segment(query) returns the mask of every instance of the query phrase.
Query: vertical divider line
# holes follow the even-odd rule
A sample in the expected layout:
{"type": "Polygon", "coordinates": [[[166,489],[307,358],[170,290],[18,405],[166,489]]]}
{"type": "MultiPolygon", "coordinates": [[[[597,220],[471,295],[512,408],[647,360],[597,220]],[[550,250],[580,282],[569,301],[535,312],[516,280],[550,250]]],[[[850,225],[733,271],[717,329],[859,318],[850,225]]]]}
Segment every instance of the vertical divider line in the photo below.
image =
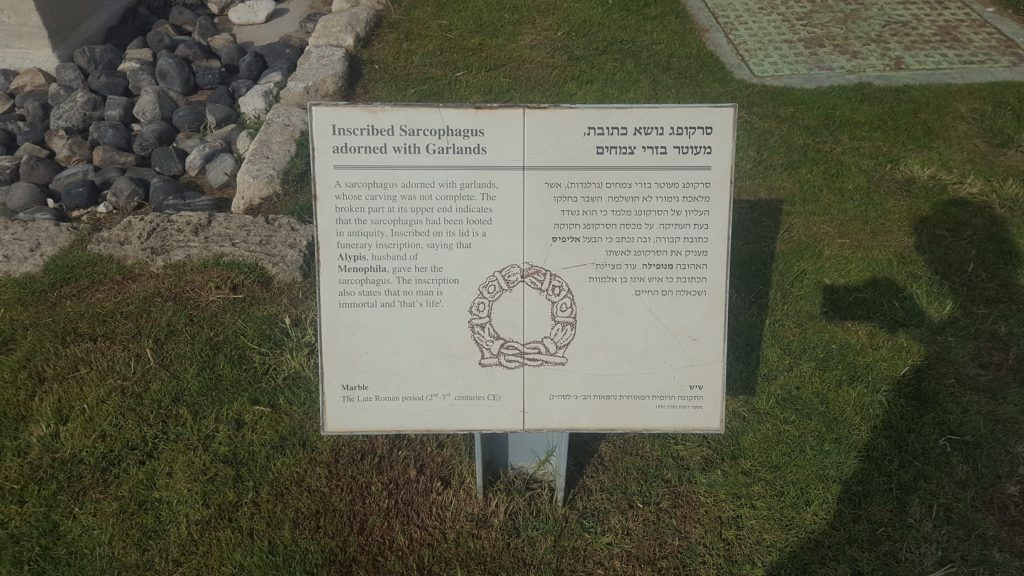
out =
{"type": "MultiPolygon", "coordinates": [[[[522,145],[521,164],[522,210],[522,254],[520,266],[525,265],[526,257],[526,229],[525,227],[526,215],[526,124],[525,120],[527,109],[523,106],[522,114],[521,147],[522,145]]],[[[521,369],[522,371],[522,422],[521,429],[525,431],[526,400],[525,391],[525,381],[527,372],[525,364],[521,369]]],[[[525,329],[526,331],[525,316],[526,288],[524,283],[523,289],[522,314],[522,322],[523,330],[520,341],[525,343],[525,329]]]]}

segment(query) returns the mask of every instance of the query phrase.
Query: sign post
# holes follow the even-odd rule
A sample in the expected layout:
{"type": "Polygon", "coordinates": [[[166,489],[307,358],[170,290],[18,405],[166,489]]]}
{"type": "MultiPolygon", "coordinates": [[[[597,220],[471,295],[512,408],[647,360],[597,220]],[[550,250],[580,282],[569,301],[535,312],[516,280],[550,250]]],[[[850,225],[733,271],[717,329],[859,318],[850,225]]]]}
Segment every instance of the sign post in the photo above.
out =
{"type": "Polygon", "coordinates": [[[724,430],[725,352],[735,119],[735,106],[471,107],[311,104],[310,113],[317,240],[322,433],[476,432],[478,489],[486,479],[509,468],[528,468],[553,481],[562,498],[569,432],[720,432],[724,430]]]}

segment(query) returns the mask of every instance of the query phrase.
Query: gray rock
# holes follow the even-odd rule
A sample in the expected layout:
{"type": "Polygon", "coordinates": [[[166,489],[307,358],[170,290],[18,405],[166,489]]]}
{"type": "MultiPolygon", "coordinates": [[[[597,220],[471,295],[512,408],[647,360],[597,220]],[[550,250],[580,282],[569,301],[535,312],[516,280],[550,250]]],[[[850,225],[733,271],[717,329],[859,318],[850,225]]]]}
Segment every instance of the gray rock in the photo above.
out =
{"type": "Polygon", "coordinates": [[[115,47],[109,44],[102,45],[86,45],[75,49],[72,56],[74,63],[86,73],[84,74],[90,75],[99,70],[116,70],[122,61],[122,53],[115,47]]]}
{"type": "Polygon", "coordinates": [[[213,89],[220,85],[223,81],[223,72],[218,68],[211,68],[196,66],[194,68],[194,75],[196,86],[200,89],[213,89]]]}
{"type": "Polygon", "coordinates": [[[165,204],[176,207],[185,202],[184,197],[186,190],[182,184],[175,178],[164,176],[159,176],[150,183],[150,192],[149,201],[154,212],[165,212],[165,204]]]}
{"type": "Polygon", "coordinates": [[[221,189],[231,184],[237,171],[238,167],[237,163],[233,155],[229,153],[221,153],[208,162],[205,168],[206,175],[208,183],[215,189],[221,189]]]}
{"type": "Polygon", "coordinates": [[[89,130],[89,144],[94,146],[101,145],[106,145],[127,151],[132,149],[132,133],[126,126],[118,122],[108,121],[101,121],[93,123],[89,130]]]}
{"type": "Polygon", "coordinates": [[[220,63],[213,51],[208,47],[193,40],[189,39],[178,45],[174,51],[176,56],[188,62],[205,62],[211,60],[216,60],[216,66],[220,68],[220,63]]]}
{"type": "Polygon", "coordinates": [[[152,168],[144,167],[133,167],[126,170],[125,175],[146,182],[147,188],[151,181],[159,176],[152,168]]]}
{"type": "Polygon", "coordinates": [[[137,50],[142,49],[147,47],[145,36],[138,36],[133,38],[131,42],[125,46],[125,51],[126,53],[131,50],[137,50]]]}
{"type": "Polygon", "coordinates": [[[168,198],[164,201],[162,211],[168,213],[193,212],[213,212],[224,211],[230,202],[227,198],[210,196],[189,190],[186,190],[181,197],[174,197],[168,198]]]}
{"type": "Polygon", "coordinates": [[[237,80],[232,82],[229,87],[235,99],[238,100],[245,96],[252,87],[255,86],[255,82],[251,80],[246,80],[237,80]]]}
{"type": "Polygon", "coordinates": [[[48,73],[38,68],[32,67],[26,69],[21,72],[11,81],[7,91],[10,94],[16,96],[25,93],[38,92],[47,93],[49,84],[54,81],[54,77],[48,73]]]}
{"type": "Polygon", "coordinates": [[[3,238],[3,249],[0,249],[0,277],[34,273],[39,272],[50,257],[70,244],[77,236],[77,229],[71,225],[42,221],[29,222],[0,219],[0,238],[3,238]]]}
{"type": "Polygon", "coordinates": [[[15,133],[16,141],[19,145],[30,143],[38,145],[43,145],[45,141],[44,137],[46,130],[44,126],[36,124],[30,124],[26,122],[22,122],[18,124],[18,128],[15,133]]]}
{"type": "Polygon", "coordinates": [[[223,13],[229,9],[235,0],[207,0],[206,3],[207,8],[214,14],[218,15],[223,13]]]}
{"type": "Polygon", "coordinates": [[[17,71],[8,69],[0,69],[0,92],[8,92],[11,84],[13,80],[17,77],[18,73],[17,71]]]}
{"type": "Polygon", "coordinates": [[[212,254],[222,254],[226,257],[255,262],[266,267],[275,278],[285,281],[301,281],[306,270],[305,262],[309,255],[313,236],[312,227],[287,216],[251,217],[242,215],[201,213],[165,214],[154,213],[126,218],[115,226],[100,232],[93,237],[88,247],[90,251],[109,255],[123,261],[143,263],[155,267],[176,261],[207,258],[212,254]]]}
{"type": "Polygon", "coordinates": [[[201,134],[197,133],[181,132],[175,140],[174,146],[182,150],[187,154],[192,152],[197,147],[207,141],[205,137],[201,134]]]}
{"type": "Polygon", "coordinates": [[[98,146],[93,151],[93,164],[97,167],[101,169],[112,167],[129,168],[138,164],[139,160],[138,156],[130,152],[124,151],[108,146],[98,146]]]}
{"type": "Polygon", "coordinates": [[[49,158],[53,156],[53,152],[33,143],[27,143],[20,146],[14,154],[15,157],[19,159],[27,155],[36,156],[42,158],[49,158]]]}
{"type": "Polygon", "coordinates": [[[286,66],[275,66],[269,68],[262,74],[256,84],[273,84],[282,89],[287,83],[292,71],[292,69],[286,66]]]}
{"type": "Polygon", "coordinates": [[[92,181],[96,174],[95,167],[91,164],[83,164],[68,168],[63,171],[54,178],[50,185],[51,189],[60,193],[70,185],[78,182],[87,181],[92,181]]]}
{"type": "Polygon", "coordinates": [[[267,63],[263,56],[258,52],[254,51],[249,51],[239,62],[237,75],[239,79],[250,80],[255,82],[267,68],[267,63]]]}
{"type": "Polygon", "coordinates": [[[7,114],[11,112],[15,109],[15,100],[13,99],[5,93],[0,92],[0,114],[7,114]]]}
{"type": "Polygon", "coordinates": [[[180,5],[177,5],[172,7],[167,18],[170,24],[181,28],[187,31],[192,32],[195,28],[198,17],[196,13],[180,5]]]}
{"type": "Polygon", "coordinates": [[[84,88],[86,84],[85,76],[80,68],[73,62],[64,62],[57,65],[55,69],[55,80],[58,85],[73,90],[84,88]]]}
{"type": "Polygon", "coordinates": [[[222,128],[235,122],[238,118],[237,112],[232,108],[218,104],[210,104],[208,103],[205,108],[206,122],[209,127],[215,129],[222,128]]]}
{"type": "Polygon", "coordinates": [[[90,162],[92,157],[92,148],[84,138],[76,133],[70,133],[64,130],[55,131],[51,130],[44,134],[46,146],[55,153],[55,161],[62,166],[72,166],[90,162]]]}
{"type": "Polygon", "coordinates": [[[156,77],[159,85],[182,94],[191,94],[195,88],[195,80],[191,69],[186,61],[168,52],[162,52],[158,55],[156,67],[156,77]]]}
{"type": "MultiPolygon", "coordinates": [[[[148,48],[138,48],[140,49],[129,50],[125,52],[125,61],[141,61],[150,62],[155,64],[155,57],[153,51],[148,48]]],[[[123,67],[123,63],[119,68],[119,69],[123,67]]]]}
{"type": "Polygon", "coordinates": [[[69,88],[55,83],[50,85],[48,92],[48,96],[47,101],[52,107],[56,107],[63,103],[69,96],[75,92],[75,89],[69,88]]]}
{"type": "Polygon", "coordinates": [[[190,104],[177,109],[172,116],[172,122],[175,128],[182,132],[198,132],[202,130],[206,123],[206,116],[205,107],[200,104],[190,104]]]}
{"type": "Polygon", "coordinates": [[[242,97],[238,101],[239,108],[243,116],[247,118],[254,119],[265,117],[275,102],[279,89],[276,85],[270,84],[258,84],[251,89],[242,97]]]}
{"type": "Polygon", "coordinates": [[[131,122],[133,118],[132,110],[135,104],[134,100],[127,97],[113,96],[109,96],[106,100],[104,112],[104,119],[108,121],[117,122],[124,124],[131,122]]]}
{"type": "Polygon", "coordinates": [[[19,173],[20,159],[13,156],[0,156],[0,186],[8,186],[19,180],[19,173]]]}
{"type": "Polygon", "coordinates": [[[144,124],[160,121],[170,121],[175,110],[186,104],[186,100],[180,95],[162,87],[146,87],[142,92],[133,110],[133,114],[144,124]]]}
{"type": "Polygon", "coordinates": [[[160,121],[144,125],[140,131],[136,134],[132,148],[133,152],[138,155],[144,157],[148,157],[155,149],[163,146],[167,146],[174,142],[177,132],[168,122],[160,121]]]}
{"type": "Polygon", "coordinates": [[[145,202],[147,198],[147,187],[145,181],[131,177],[126,175],[118,178],[107,192],[106,199],[117,211],[131,211],[135,209],[145,202]]]}
{"type": "Polygon", "coordinates": [[[35,206],[17,214],[17,219],[24,222],[38,222],[42,221],[53,222],[59,222],[63,220],[63,215],[58,211],[47,206],[35,206]]]}
{"type": "Polygon", "coordinates": [[[87,90],[82,89],[73,93],[50,113],[50,130],[66,130],[76,132],[85,132],[93,122],[101,120],[103,116],[104,102],[102,97],[87,90]]]}
{"type": "Polygon", "coordinates": [[[229,33],[221,33],[209,38],[207,44],[212,51],[218,56],[224,66],[228,68],[237,68],[239,61],[245,56],[246,51],[238,45],[235,36],[229,33]]]}
{"type": "Polygon", "coordinates": [[[92,180],[83,180],[68,184],[60,193],[60,200],[65,210],[70,211],[84,209],[98,204],[100,196],[100,189],[92,180]]]}
{"type": "Polygon", "coordinates": [[[232,7],[228,12],[228,17],[233,24],[242,26],[247,25],[254,25],[266,22],[271,13],[276,9],[276,3],[272,0],[248,0],[232,7]]]}
{"type": "Polygon", "coordinates": [[[121,96],[129,89],[129,83],[126,73],[115,70],[99,70],[89,75],[88,86],[92,91],[105,96],[121,96]]]}
{"type": "Polygon", "coordinates": [[[352,7],[346,10],[337,10],[322,17],[319,21],[316,28],[309,39],[309,46],[332,46],[353,52],[375,23],[378,17],[378,12],[374,7],[362,5],[352,7]]]}
{"type": "Polygon", "coordinates": [[[303,53],[304,45],[286,41],[283,39],[279,41],[266,44],[257,48],[257,50],[263,57],[268,67],[284,66],[290,70],[294,70],[300,57],[303,53]]]}
{"type": "Polygon", "coordinates": [[[149,48],[158,53],[164,50],[174,50],[177,44],[177,42],[172,35],[160,30],[151,30],[146,36],[146,41],[149,48]]]}
{"type": "Polygon", "coordinates": [[[219,141],[225,143],[226,146],[230,148],[232,143],[236,138],[238,133],[247,129],[241,124],[231,124],[221,128],[220,128],[212,132],[207,135],[207,141],[219,141]]]}
{"type": "Polygon", "coordinates": [[[117,179],[125,175],[125,170],[118,167],[109,167],[96,172],[93,178],[94,183],[102,190],[108,190],[117,179]]]}
{"type": "Polygon", "coordinates": [[[192,176],[198,175],[209,161],[228,148],[223,142],[218,141],[202,143],[196,147],[190,152],[186,158],[185,167],[186,173],[192,176]]]}
{"type": "Polygon", "coordinates": [[[36,206],[46,206],[46,202],[47,196],[43,188],[35,184],[27,182],[17,182],[8,186],[8,191],[6,203],[8,209],[14,212],[20,212],[36,206]]]}
{"type": "Polygon", "coordinates": [[[154,63],[141,60],[131,60],[124,63],[119,69],[125,73],[129,83],[129,89],[132,94],[139,95],[147,88],[158,86],[157,82],[154,63]]]}
{"type": "Polygon", "coordinates": [[[320,13],[309,13],[299,23],[299,29],[307,34],[312,34],[316,27],[317,23],[324,14],[320,13]]]}
{"type": "Polygon", "coordinates": [[[184,151],[176,147],[161,147],[154,150],[151,155],[150,164],[157,173],[165,176],[176,177],[180,177],[184,175],[185,171],[185,159],[187,155],[184,151]]]}
{"type": "Polygon", "coordinates": [[[19,168],[20,180],[41,186],[48,186],[58,174],[62,172],[62,167],[54,161],[48,158],[42,158],[30,155],[22,156],[19,168]]]}
{"type": "Polygon", "coordinates": [[[233,151],[238,155],[244,158],[247,154],[252,142],[252,136],[249,130],[242,130],[237,135],[232,145],[233,151]]]}
{"type": "Polygon", "coordinates": [[[208,16],[199,16],[195,22],[192,39],[203,44],[208,44],[210,38],[211,38],[219,33],[214,20],[208,16]]]}
{"type": "Polygon", "coordinates": [[[209,94],[205,100],[206,104],[217,104],[231,108],[236,107],[236,100],[229,89],[225,86],[218,86],[209,94]]]}

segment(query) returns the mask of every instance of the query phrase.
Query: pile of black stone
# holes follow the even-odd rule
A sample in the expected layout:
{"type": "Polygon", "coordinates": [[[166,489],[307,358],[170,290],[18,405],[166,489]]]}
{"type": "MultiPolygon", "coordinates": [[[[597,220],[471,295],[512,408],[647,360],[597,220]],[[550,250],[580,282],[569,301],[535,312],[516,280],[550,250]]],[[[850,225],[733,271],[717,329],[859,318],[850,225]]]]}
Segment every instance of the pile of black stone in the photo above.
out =
{"type": "Polygon", "coordinates": [[[132,211],[149,207],[154,211],[221,210],[228,207],[235,174],[251,139],[244,120],[264,115],[295,66],[306,45],[301,36],[285,36],[279,41],[254,49],[240,46],[234,35],[218,28],[217,17],[205,4],[191,9],[162,0],[146,0],[126,12],[121,22],[108,31],[105,44],[82,46],[73,51],[72,61],[59,64],[52,75],[35,67],[19,72],[0,70],[0,217],[28,220],[59,220],[92,212],[132,211]],[[239,101],[258,85],[264,96],[242,107],[247,114],[240,114],[239,101]]]}

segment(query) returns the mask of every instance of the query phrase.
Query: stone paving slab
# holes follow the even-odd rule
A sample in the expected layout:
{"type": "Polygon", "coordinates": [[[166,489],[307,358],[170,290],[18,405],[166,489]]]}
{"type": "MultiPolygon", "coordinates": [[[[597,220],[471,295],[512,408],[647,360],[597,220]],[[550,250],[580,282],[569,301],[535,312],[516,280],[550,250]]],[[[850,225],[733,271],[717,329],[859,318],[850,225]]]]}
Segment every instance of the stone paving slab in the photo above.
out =
{"type": "Polygon", "coordinates": [[[682,0],[703,30],[709,45],[739,78],[767,84],[810,86],[864,82],[887,84],[1024,80],[1024,26],[970,1],[958,0],[712,0],[682,0]]]}

